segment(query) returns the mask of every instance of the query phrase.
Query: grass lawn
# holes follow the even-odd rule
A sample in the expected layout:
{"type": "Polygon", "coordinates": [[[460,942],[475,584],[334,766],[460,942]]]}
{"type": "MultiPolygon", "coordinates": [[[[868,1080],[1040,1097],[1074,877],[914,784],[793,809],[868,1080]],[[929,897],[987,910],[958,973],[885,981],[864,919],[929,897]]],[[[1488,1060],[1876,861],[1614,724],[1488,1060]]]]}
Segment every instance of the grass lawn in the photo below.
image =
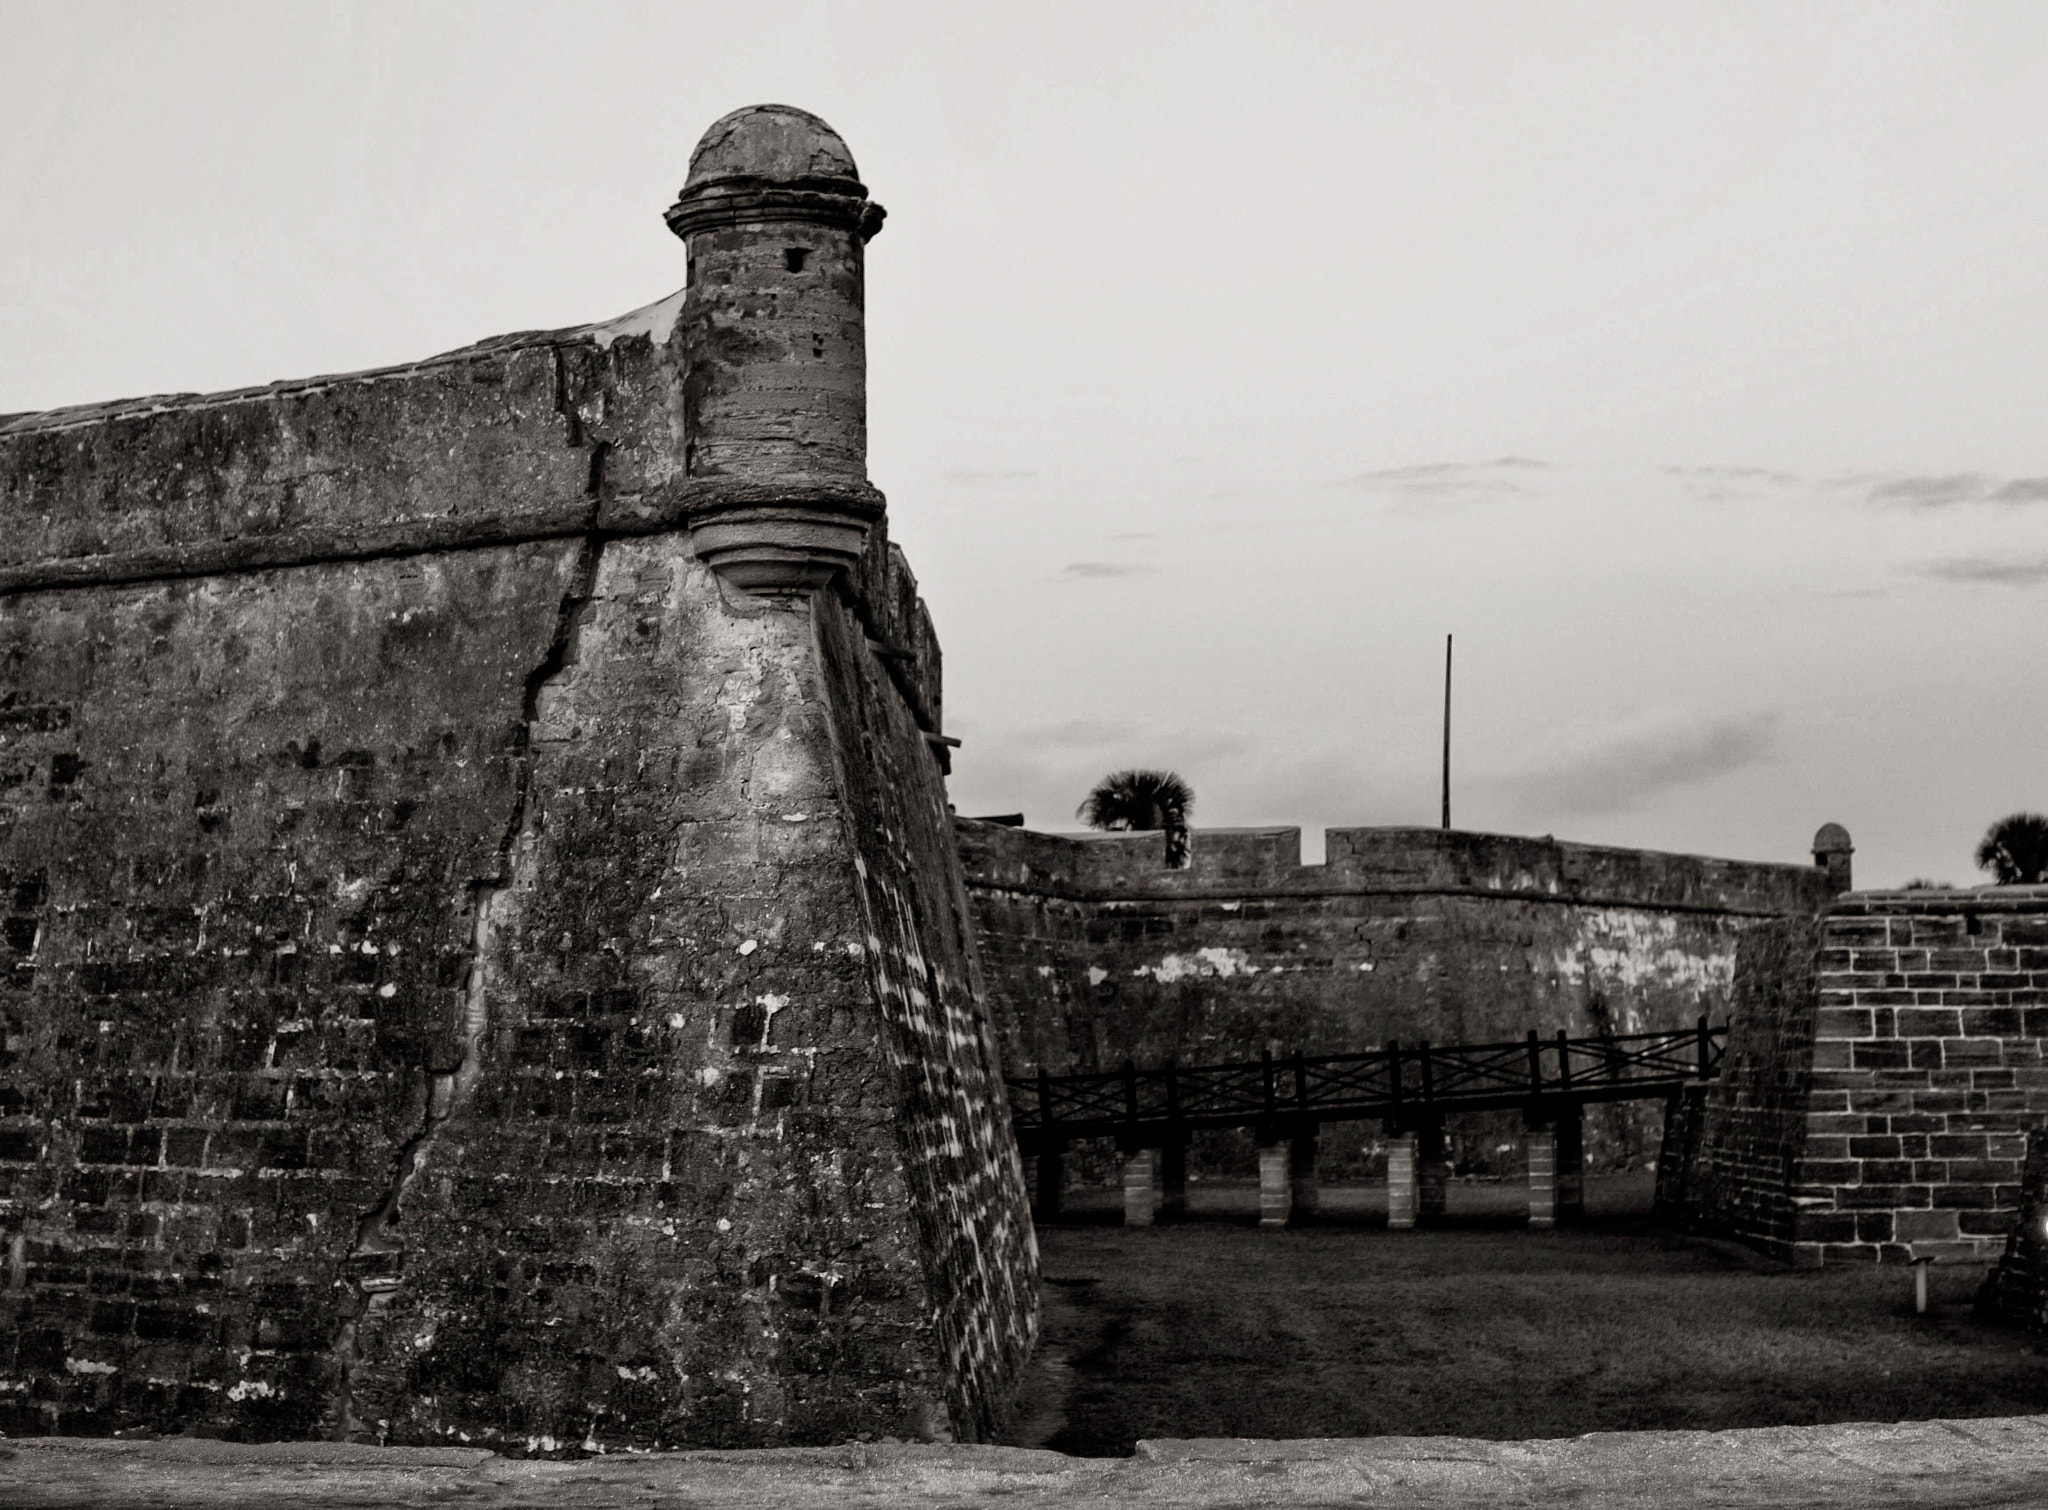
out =
{"type": "Polygon", "coordinates": [[[1677,1236],[1649,1222],[1645,1176],[1593,1183],[1586,1224],[1540,1235],[1517,1221],[1518,1186],[1455,1187],[1447,1226],[1398,1234],[1385,1229],[1383,1189],[1328,1190],[1319,1224],[1272,1233],[1256,1229],[1254,1189],[1197,1186],[1190,1221],[1142,1230],[1110,1225],[1113,1195],[1083,1196],[1069,1220],[1039,1229],[1045,1283],[1043,1338],[1007,1441],[1093,1455],[1127,1453],[1140,1437],[1446,1435],[1504,1439],[1569,1435],[1598,1430],[1692,1429],[2048,1412],[2048,1357],[2024,1334],[1976,1321],[1970,1308],[1982,1267],[1935,1266],[1929,1315],[1913,1314],[1910,1271],[1891,1265],[1793,1271],[1735,1244],[1677,1236]]]}

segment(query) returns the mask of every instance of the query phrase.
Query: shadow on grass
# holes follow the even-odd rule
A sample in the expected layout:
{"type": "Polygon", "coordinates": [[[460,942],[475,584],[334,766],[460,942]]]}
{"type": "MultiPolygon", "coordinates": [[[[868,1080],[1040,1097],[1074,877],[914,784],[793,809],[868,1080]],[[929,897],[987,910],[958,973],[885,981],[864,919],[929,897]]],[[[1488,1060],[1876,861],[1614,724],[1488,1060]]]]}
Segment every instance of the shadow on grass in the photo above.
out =
{"type": "Polygon", "coordinates": [[[1899,1266],[1791,1270],[1742,1246],[1663,1231],[1612,1188],[1587,1221],[1549,1233],[1529,1232],[1500,1189],[1454,1201],[1452,1219],[1427,1231],[1389,1232],[1367,1196],[1287,1231],[1261,1231],[1241,1200],[1220,1194],[1184,1223],[1132,1230],[1113,1225],[1114,1211],[1083,1211],[1042,1231],[1044,1335],[1008,1441],[1086,1455],[1123,1455],[1144,1437],[1450,1435],[1511,1439],[1611,1430],[1690,1429],[1997,1415],[2048,1410],[2048,1360],[2027,1337],[1977,1320],[1970,1309],[1981,1267],[1937,1267],[1929,1316],[1912,1313],[1910,1273],[1899,1266]]]}

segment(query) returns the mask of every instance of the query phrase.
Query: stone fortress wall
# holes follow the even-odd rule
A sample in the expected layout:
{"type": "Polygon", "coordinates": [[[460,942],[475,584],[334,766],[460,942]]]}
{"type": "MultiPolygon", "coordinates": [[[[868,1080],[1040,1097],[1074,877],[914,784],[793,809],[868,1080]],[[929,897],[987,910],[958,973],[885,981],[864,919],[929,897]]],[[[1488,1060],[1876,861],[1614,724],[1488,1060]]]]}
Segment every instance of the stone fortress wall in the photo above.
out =
{"type": "MultiPolygon", "coordinates": [[[[2021,1193],[2048,1170],[2048,888],[1850,892],[1849,836],[1832,823],[1816,834],[1814,866],[1764,865],[1433,829],[1329,830],[1325,865],[1300,864],[1298,829],[1196,830],[1187,868],[1168,869],[1160,834],[1061,836],[963,818],[955,822],[1010,1074],[1082,1071],[1371,1050],[1386,1043],[1506,1041],[1563,1027],[1574,1035],[1690,1028],[1701,1015],[1730,1028],[1720,1076],[1672,1106],[1626,1101],[1584,1108],[1584,1168],[1613,1169],[1657,1161],[1659,1212],[1690,1229],[1737,1237],[1793,1262],[2004,1259],[1999,1304],[2018,1315],[2048,1315],[2048,1195],[2021,1193]]],[[[1513,1112],[1451,1117],[1444,1156],[1459,1173],[1516,1177],[1529,1168],[1530,1132],[1513,1112]]],[[[1381,1175],[1395,1139],[1375,1124],[1335,1122],[1309,1148],[1323,1179],[1381,1175]]],[[[1256,1169],[1251,1132],[1196,1134],[1188,1159],[1234,1175],[1256,1169]]],[[[1066,1162],[1082,1178],[1116,1182],[1120,1154],[1106,1145],[1066,1162]]]]}
{"type": "MultiPolygon", "coordinates": [[[[0,1240],[0,1430],[477,1442],[516,1452],[990,1435],[1036,1334],[1036,1256],[1002,1075],[1306,1051],[1677,1028],[1734,1015],[1727,1074],[1684,1108],[1659,1176],[1666,1209],[1806,1259],[1990,1253],[2014,1225],[2025,1133],[2039,1125],[2046,894],[1848,894],[1848,836],[1823,829],[1814,866],[1759,865],[1431,829],[1332,830],[1325,865],[1302,866],[1296,829],[1197,831],[1188,868],[1167,869],[1160,836],[1055,836],[948,816],[938,642],[865,470],[863,255],[881,220],[838,137],[802,111],[757,106],[711,128],[668,221],[690,248],[686,290],[607,325],[512,336],[385,371],[0,419],[0,1240]]],[[[1647,1158],[1661,1113],[1615,1106],[1587,1120],[1594,1163],[1647,1158]]],[[[1466,1169],[1509,1173],[1519,1129],[1505,1119],[1464,1130],[1466,1169]]],[[[1372,1150],[1328,1138],[1321,1156],[1360,1169],[1372,1150]]]]}
{"type": "Polygon", "coordinates": [[[1036,1332],[1035,1251],[944,800],[937,642],[865,473],[861,265],[880,218],[830,128],[801,112],[765,106],[714,126],[669,221],[690,247],[687,290],[610,325],[509,337],[401,368],[206,397],[178,396],[0,419],[0,868],[6,908],[0,1068],[0,1431],[100,1433],[122,1428],[487,1444],[516,1452],[988,1434],[1036,1332]]]}
{"type": "Polygon", "coordinates": [[[1818,919],[1782,923],[1751,936],[1738,967],[1736,1005],[1724,1075],[1689,1107],[1659,1194],[1665,1209],[1689,1224],[1743,1238],[1799,1264],[1865,1259],[1990,1259],[2014,1243],[2013,1264],[2035,1265],[2040,1232],[2015,1234],[2029,1143],[2048,1128],[2048,887],[1992,887],[1969,891],[1863,892],[1840,897],[1818,919]]]}
{"type": "MultiPolygon", "coordinates": [[[[1455,1043],[1520,1040],[1527,1031],[1622,1034],[1692,1027],[1701,1016],[1726,1021],[1741,941],[1759,925],[1811,916],[1848,883],[1846,836],[1811,866],[1757,864],[1431,828],[1330,829],[1323,865],[1301,864],[1298,828],[1194,831],[1188,868],[1167,869],[1160,834],[1061,836],[964,818],[956,824],[1009,1073],[1053,1072],[1254,1060],[1261,1055],[1378,1050],[1390,1039],[1455,1043]]],[[[1587,1109],[1587,1158],[1593,1167],[1619,1167],[1656,1157],[1662,1105],[1619,1102],[1587,1109]]],[[[1451,1120],[1452,1159],[1463,1173],[1519,1175],[1525,1158],[1519,1117],[1480,1112],[1451,1120]]],[[[1317,1155],[1329,1177],[1379,1172],[1385,1144],[1375,1123],[1329,1124],[1317,1155]]],[[[1249,1172],[1250,1135],[1202,1134],[1195,1155],[1249,1172]]]]}

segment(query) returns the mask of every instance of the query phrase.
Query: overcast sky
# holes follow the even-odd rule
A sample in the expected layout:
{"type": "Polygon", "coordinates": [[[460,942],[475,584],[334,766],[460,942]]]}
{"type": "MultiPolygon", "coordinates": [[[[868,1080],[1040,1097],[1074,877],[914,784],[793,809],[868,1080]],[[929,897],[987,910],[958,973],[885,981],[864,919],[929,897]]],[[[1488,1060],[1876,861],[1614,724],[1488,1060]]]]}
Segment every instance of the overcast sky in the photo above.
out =
{"type": "Polygon", "coordinates": [[[496,333],[605,319],[678,287],[684,254],[661,222],[704,126],[739,104],[780,100],[817,111],[842,131],[890,221],[870,250],[871,466],[942,634],[958,806],[1064,828],[1092,780],[1117,765],[1171,764],[1194,784],[1198,825],[1434,823],[1444,633],[1458,635],[1454,819],[1462,827],[1799,862],[1823,820],[1850,827],[1860,882],[1978,881],[1969,853],[1990,819],[2048,801],[2048,5],[1084,4],[106,4],[0,0],[0,413],[159,391],[205,390],[409,360],[496,333]]]}

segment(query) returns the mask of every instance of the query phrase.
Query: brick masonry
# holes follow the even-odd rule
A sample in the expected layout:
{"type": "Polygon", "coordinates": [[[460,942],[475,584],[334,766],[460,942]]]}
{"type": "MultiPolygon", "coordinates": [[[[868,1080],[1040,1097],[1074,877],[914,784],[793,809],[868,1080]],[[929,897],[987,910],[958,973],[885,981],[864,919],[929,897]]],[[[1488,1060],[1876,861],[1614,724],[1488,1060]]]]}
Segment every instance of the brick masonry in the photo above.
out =
{"type": "Polygon", "coordinates": [[[2016,1223],[2029,1134],[2048,1123],[2048,1069],[2040,1050],[2048,1022],[2048,888],[1988,888],[1969,892],[1871,892],[1843,896],[1810,930],[1789,925],[1759,934],[1738,969],[1737,1007],[1727,1074],[1704,1097],[1691,1120],[1690,1145],[1665,1173],[1666,1200],[1687,1221],[1739,1235],[1797,1262],[1935,1257],[1987,1260],[2002,1252],[2016,1223]]]}
{"type": "MultiPolygon", "coordinates": [[[[962,819],[959,840],[1008,1063],[1023,1070],[1111,1069],[1128,1057],[1142,1064],[1219,1062],[1275,1053],[1377,1050],[1388,1039],[1469,1042],[1520,1038],[1527,1030],[1622,1033],[1692,1026],[1702,1014],[1725,1019],[1741,941],[1754,928],[1788,916],[1811,916],[1835,891],[1823,867],[1757,864],[1434,829],[1330,830],[1325,865],[1300,864],[1298,829],[1196,830],[1187,869],[1166,869],[1160,835],[1060,836],[962,819]]],[[[1610,1168],[1655,1156],[1662,1106],[1620,1103],[1588,1109],[1588,1157],[1610,1168]]],[[[1468,1173],[1520,1174],[1523,1130],[1518,1114],[1470,1114],[1452,1125],[1457,1168],[1468,1173]]],[[[1379,1171],[1386,1153],[1377,1124],[1331,1124],[1319,1154],[1327,1176],[1379,1171]]],[[[1251,1174],[1248,1141],[1205,1133],[1197,1153],[1251,1174]]]]}

